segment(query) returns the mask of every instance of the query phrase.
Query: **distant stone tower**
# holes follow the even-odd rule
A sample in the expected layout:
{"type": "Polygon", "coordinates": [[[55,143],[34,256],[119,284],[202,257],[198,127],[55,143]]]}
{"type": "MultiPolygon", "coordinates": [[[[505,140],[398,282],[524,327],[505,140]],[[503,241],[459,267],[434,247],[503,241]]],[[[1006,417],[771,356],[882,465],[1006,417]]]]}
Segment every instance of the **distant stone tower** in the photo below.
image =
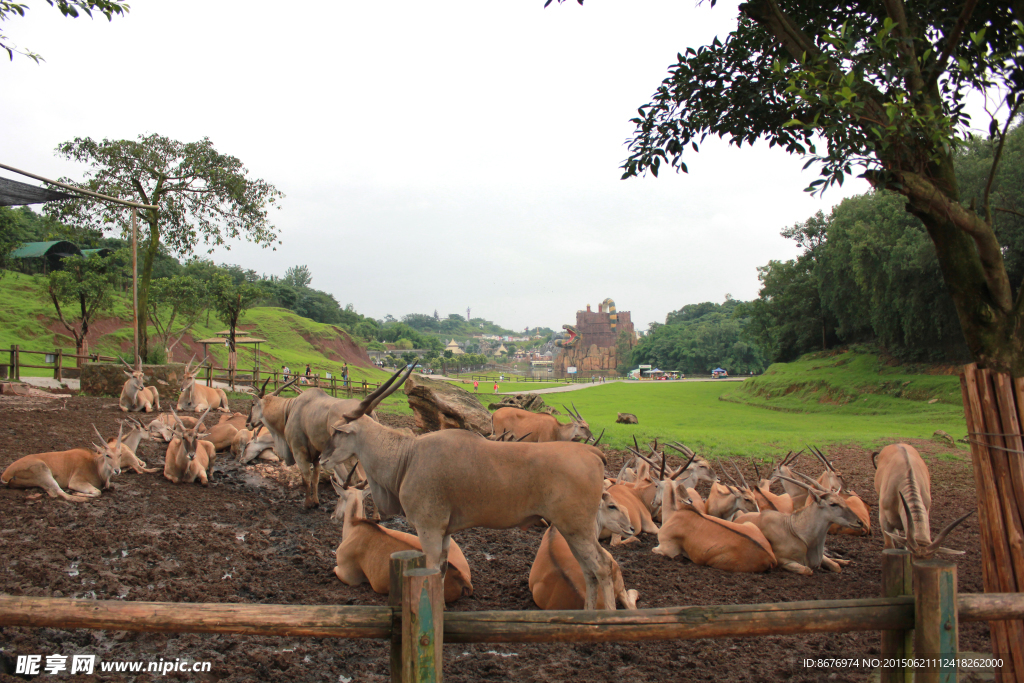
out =
{"type": "Polygon", "coordinates": [[[586,376],[592,374],[613,376],[617,374],[616,368],[619,363],[617,344],[620,334],[625,334],[630,348],[636,345],[637,339],[629,311],[617,312],[614,301],[609,298],[604,300],[599,306],[597,312],[593,312],[589,303],[586,310],[577,311],[576,325],[562,325],[569,338],[556,343],[560,350],[554,364],[555,372],[564,376],[568,367],[576,367],[578,375],[586,376]]]}

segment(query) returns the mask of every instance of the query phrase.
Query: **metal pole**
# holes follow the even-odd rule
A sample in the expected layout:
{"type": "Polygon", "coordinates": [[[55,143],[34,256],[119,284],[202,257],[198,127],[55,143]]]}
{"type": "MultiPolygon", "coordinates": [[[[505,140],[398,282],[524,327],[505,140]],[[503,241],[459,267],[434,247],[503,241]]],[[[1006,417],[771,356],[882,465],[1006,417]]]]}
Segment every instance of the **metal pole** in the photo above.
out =
{"type": "Polygon", "coordinates": [[[133,330],[134,356],[133,363],[139,361],[139,330],[138,307],[137,266],[137,209],[132,206],[132,275],[133,297],[133,330]]]}

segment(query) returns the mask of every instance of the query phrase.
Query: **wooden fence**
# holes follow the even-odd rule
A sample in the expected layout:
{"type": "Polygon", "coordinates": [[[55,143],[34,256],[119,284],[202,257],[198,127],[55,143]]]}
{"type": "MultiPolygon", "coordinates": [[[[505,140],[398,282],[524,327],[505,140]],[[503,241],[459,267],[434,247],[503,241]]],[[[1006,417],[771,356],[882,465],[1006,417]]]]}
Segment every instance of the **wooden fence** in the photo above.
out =
{"type": "Polygon", "coordinates": [[[9,360],[7,364],[0,363],[0,379],[11,379],[20,381],[22,368],[43,369],[53,369],[53,378],[59,381],[63,380],[64,363],[66,359],[99,362],[117,362],[118,358],[97,354],[88,354],[78,355],[67,352],[58,347],[52,351],[32,351],[23,349],[18,345],[13,345],[8,349],[0,349],[0,358],[9,353],[9,360]],[[22,361],[22,354],[29,355],[44,356],[44,364],[30,364],[22,361]],[[52,361],[45,359],[52,356],[52,361]]]}
{"type": "Polygon", "coordinates": [[[409,550],[392,555],[389,606],[312,606],[214,603],[187,605],[113,600],[107,601],[0,596],[0,626],[44,627],[140,631],[385,639],[391,642],[391,675],[393,683],[441,682],[442,643],[595,642],[713,638],[860,631],[882,631],[882,649],[877,657],[860,657],[877,661],[883,683],[907,681],[913,668],[916,683],[947,683],[957,680],[958,622],[1017,620],[1024,614],[1024,594],[956,594],[956,565],[940,560],[913,561],[907,551],[883,551],[883,596],[875,598],[739,605],[674,607],[623,611],[512,611],[444,612],[442,578],[437,569],[425,569],[423,553],[409,550]]]}

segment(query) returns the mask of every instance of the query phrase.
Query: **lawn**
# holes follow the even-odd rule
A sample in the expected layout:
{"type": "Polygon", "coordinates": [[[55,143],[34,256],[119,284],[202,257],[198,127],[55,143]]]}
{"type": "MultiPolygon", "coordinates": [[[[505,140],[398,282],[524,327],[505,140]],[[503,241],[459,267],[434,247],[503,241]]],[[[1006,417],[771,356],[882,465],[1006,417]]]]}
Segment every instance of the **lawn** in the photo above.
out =
{"type": "Polygon", "coordinates": [[[863,414],[839,405],[816,406],[813,413],[787,412],[722,400],[723,393],[737,390],[735,383],[694,382],[690,383],[622,383],[594,386],[571,392],[543,395],[545,402],[556,407],[571,401],[590,424],[595,434],[607,428],[603,442],[619,449],[631,445],[633,435],[641,442],[655,439],[681,441],[701,454],[717,456],[769,456],[803,448],[807,445],[854,444],[871,447],[908,438],[931,438],[934,431],[941,429],[959,439],[967,431],[960,406],[940,403],[922,405],[928,410],[922,410],[919,402],[891,398],[888,414],[863,414]],[[639,419],[639,425],[615,424],[617,412],[633,412],[639,419]]]}

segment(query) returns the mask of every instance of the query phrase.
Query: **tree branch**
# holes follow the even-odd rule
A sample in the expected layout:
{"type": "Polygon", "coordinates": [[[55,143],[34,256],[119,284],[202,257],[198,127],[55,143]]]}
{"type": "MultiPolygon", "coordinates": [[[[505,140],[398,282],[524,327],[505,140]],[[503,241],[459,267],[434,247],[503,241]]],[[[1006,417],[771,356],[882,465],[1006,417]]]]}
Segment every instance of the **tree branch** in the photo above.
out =
{"type": "Polygon", "coordinates": [[[984,220],[975,212],[952,200],[944,194],[928,178],[916,173],[904,171],[896,174],[902,185],[897,191],[911,199],[916,208],[937,217],[944,218],[957,228],[971,236],[976,246],[983,271],[993,301],[1003,312],[1010,313],[1014,306],[1012,292],[1004,265],[1001,248],[990,223],[984,220]]]}
{"type": "Polygon", "coordinates": [[[59,318],[61,322],[69,332],[71,332],[77,340],[78,331],[66,322],[65,318],[63,316],[59,303],[55,294],[51,288],[49,292],[59,318]]]}
{"type": "Polygon", "coordinates": [[[899,37],[898,49],[904,60],[904,65],[908,72],[906,87],[910,93],[921,92],[924,86],[924,81],[921,74],[920,65],[917,59],[912,36],[910,34],[910,26],[907,19],[905,6],[902,0],[883,0],[886,12],[896,25],[895,31],[899,37]]]}
{"type": "Polygon", "coordinates": [[[982,205],[984,209],[986,220],[992,225],[992,217],[989,199],[991,190],[1004,147],[1008,129],[1016,114],[1021,104],[1021,100],[1019,97],[1012,108],[1005,123],[993,160],[983,195],[983,201],[982,205]]]}
{"type": "Polygon", "coordinates": [[[956,24],[954,26],[953,30],[946,38],[946,44],[929,77],[926,87],[930,89],[937,81],[940,75],[945,71],[946,65],[962,34],[979,0],[966,0],[956,24]]]}
{"type": "Polygon", "coordinates": [[[1006,213],[1020,217],[1024,219],[1024,213],[1015,210],[999,207],[993,207],[992,211],[997,211],[1006,213]]]}

